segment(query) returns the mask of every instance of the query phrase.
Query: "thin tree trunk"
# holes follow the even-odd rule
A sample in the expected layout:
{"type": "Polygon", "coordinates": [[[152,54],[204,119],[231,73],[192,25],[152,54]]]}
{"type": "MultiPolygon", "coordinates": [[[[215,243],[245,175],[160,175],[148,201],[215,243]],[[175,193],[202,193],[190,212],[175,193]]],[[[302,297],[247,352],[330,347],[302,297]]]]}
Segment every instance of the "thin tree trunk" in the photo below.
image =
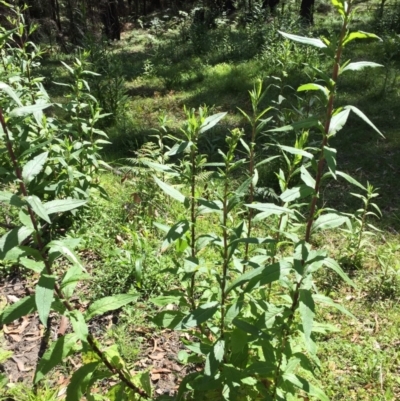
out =
{"type": "Polygon", "coordinates": [[[300,10],[300,16],[303,21],[311,25],[315,21],[313,20],[314,4],[315,0],[302,0],[300,10]]]}

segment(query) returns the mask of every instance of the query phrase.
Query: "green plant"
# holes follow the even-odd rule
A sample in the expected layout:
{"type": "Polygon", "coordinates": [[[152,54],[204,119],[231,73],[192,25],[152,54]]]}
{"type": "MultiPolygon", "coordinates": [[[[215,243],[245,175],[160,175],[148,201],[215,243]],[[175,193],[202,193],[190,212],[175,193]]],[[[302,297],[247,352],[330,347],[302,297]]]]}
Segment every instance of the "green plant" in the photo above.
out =
{"type": "MultiPolygon", "coordinates": [[[[192,235],[191,244],[196,245],[196,254],[176,253],[180,261],[176,273],[182,273],[183,288],[188,289],[185,294],[172,294],[151,300],[157,305],[176,304],[179,310],[162,312],[154,319],[157,324],[171,329],[188,331],[193,338],[184,342],[190,353],[188,361],[202,355],[204,359],[204,369],[185,378],[181,384],[177,399],[198,399],[202,398],[286,400],[304,394],[323,400],[328,398],[316,385],[313,378],[320,363],[316,354],[317,349],[315,331],[319,328],[329,333],[329,326],[315,321],[317,304],[322,304],[349,314],[345,309],[331,299],[319,293],[312,276],[324,266],[336,272],[347,284],[354,285],[335,260],[330,257],[325,249],[312,249],[313,234],[341,226],[349,220],[348,216],[331,209],[317,207],[323,182],[329,178],[343,177],[351,183],[360,186],[358,182],[336,168],[336,149],[329,147],[329,140],[340,131],[352,111],[380,133],[360,110],[352,106],[334,108],[336,86],[340,75],[368,67],[378,67],[377,63],[341,61],[343,49],[352,40],[378,37],[362,32],[349,32],[348,27],[354,15],[351,2],[334,0],[333,4],[343,19],[340,34],[330,40],[304,37],[281,32],[285,38],[303,44],[314,46],[325,54],[332,66],[331,76],[312,66],[319,81],[301,85],[297,91],[316,91],[325,111],[320,116],[307,112],[302,119],[273,129],[268,132],[300,131],[294,147],[280,145],[289,169],[285,175],[282,170],[278,175],[282,191],[280,198],[282,205],[263,203],[249,203],[244,206],[261,212],[254,217],[253,222],[259,222],[277,215],[279,222],[277,228],[262,233],[258,227],[254,227],[254,233],[260,233],[260,237],[246,236],[245,221],[237,217],[242,215],[242,200],[249,184],[235,189],[232,185],[232,172],[243,164],[243,160],[236,160],[234,154],[241,135],[240,130],[233,130],[227,140],[228,149],[226,153],[219,151],[223,161],[218,165],[218,176],[222,183],[221,192],[206,200],[198,198],[198,205],[193,203],[196,181],[192,183],[190,196],[186,196],[168,184],[156,181],[166,194],[185,205],[191,205],[191,216],[215,213],[219,217],[220,225],[218,232],[198,233],[198,219],[191,219],[190,224],[196,228],[196,236],[192,235]],[[242,250],[240,244],[272,245],[266,249],[242,250]],[[193,280],[197,283],[197,302],[193,304],[193,280]],[[291,178],[298,173],[301,181],[293,186],[291,178]],[[276,246],[281,237],[285,240],[278,253],[276,246]],[[311,134],[314,138],[312,147],[306,145],[311,134]],[[193,271],[204,272],[203,274],[183,274],[193,271]],[[244,263],[250,267],[242,275],[244,263]]],[[[165,241],[178,243],[186,238],[187,229],[181,222],[168,232],[165,241]]],[[[192,169],[198,166],[193,156],[188,162],[192,169]]],[[[255,118],[251,122],[254,133],[258,129],[255,118]]],[[[254,99],[258,99],[262,91],[255,89],[254,99]]],[[[253,143],[247,146],[251,161],[253,143]]]]}
{"type": "MultiPolygon", "coordinates": [[[[71,323],[74,332],[61,337],[50,345],[39,362],[35,373],[34,384],[39,383],[47,373],[73,353],[80,352],[85,355],[84,364],[72,376],[66,399],[79,401],[86,392],[89,398],[90,389],[96,380],[116,375],[120,381],[110,393],[126,390],[126,394],[150,395],[151,391],[147,372],[133,378],[114,346],[104,349],[89,332],[88,321],[93,317],[121,307],[136,300],[136,294],[122,294],[96,300],[84,313],[70,301],[79,281],[87,278],[86,270],[74,250],[79,242],[76,238],[61,237],[59,230],[55,230],[55,222],[68,212],[74,211],[87,204],[87,193],[83,192],[85,199],[79,199],[82,191],[76,194],[65,189],[62,176],[63,170],[77,181],[75,189],[85,188],[86,182],[90,182],[99,166],[95,151],[97,144],[94,135],[99,133],[93,125],[99,117],[99,110],[95,108],[96,101],[87,93],[83,93],[86,82],[82,77],[86,72],[78,59],[73,69],[67,68],[75,78],[74,84],[66,85],[72,90],[71,99],[65,107],[70,114],[71,123],[67,123],[71,156],[65,159],[57,153],[61,139],[57,137],[57,119],[50,122],[42,111],[50,106],[44,94],[44,89],[28,70],[21,70],[2,52],[9,83],[0,82],[0,147],[7,187],[0,190],[0,202],[15,210],[13,225],[0,239],[0,259],[10,261],[38,274],[39,278],[33,293],[3,310],[0,317],[0,324],[7,324],[27,314],[37,311],[41,323],[46,327],[49,315],[53,311],[67,317],[71,323]],[[86,107],[90,109],[88,124],[83,114],[86,107]],[[62,165],[61,173],[56,169],[62,165]],[[67,196],[77,195],[75,199],[67,196]],[[18,79],[20,75],[25,79],[18,79]]],[[[16,54],[27,52],[25,28],[22,22],[18,25],[18,37],[22,42],[16,54]]],[[[2,43],[2,51],[8,44],[2,43]]],[[[15,9],[16,14],[20,15],[19,9],[15,9]]],[[[8,37],[12,39],[13,30],[8,37]]]]}

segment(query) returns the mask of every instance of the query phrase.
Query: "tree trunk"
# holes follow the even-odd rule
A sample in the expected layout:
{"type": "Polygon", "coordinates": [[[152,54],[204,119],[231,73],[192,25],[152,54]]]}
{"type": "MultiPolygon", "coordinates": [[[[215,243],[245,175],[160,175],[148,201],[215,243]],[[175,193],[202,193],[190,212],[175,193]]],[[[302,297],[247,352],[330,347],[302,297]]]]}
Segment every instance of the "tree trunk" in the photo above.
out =
{"type": "Polygon", "coordinates": [[[300,10],[300,16],[302,20],[306,23],[310,25],[314,23],[313,16],[314,8],[314,4],[315,0],[302,0],[300,10]]]}
{"type": "Polygon", "coordinates": [[[102,6],[101,12],[101,16],[104,26],[106,36],[111,40],[120,40],[120,36],[121,30],[118,12],[118,5],[116,0],[106,0],[102,6]]]}

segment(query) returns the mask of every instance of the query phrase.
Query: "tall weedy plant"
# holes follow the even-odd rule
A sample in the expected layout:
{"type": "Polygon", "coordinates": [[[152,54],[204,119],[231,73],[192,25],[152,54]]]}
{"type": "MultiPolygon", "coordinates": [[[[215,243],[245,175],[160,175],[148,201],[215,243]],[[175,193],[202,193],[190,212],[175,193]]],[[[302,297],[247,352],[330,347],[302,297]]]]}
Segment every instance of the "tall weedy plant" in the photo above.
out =
{"type": "MultiPolygon", "coordinates": [[[[352,106],[335,108],[334,102],[340,75],[368,67],[380,67],[375,63],[342,61],[343,48],[355,39],[379,39],[375,35],[363,32],[350,32],[349,27],[354,14],[351,1],[332,0],[333,5],[342,18],[342,26],[338,36],[330,39],[309,38],[280,32],[286,39],[318,48],[333,64],[330,75],[312,66],[319,81],[300,85],[298,92],[311,91],[321,98],[325,112],[321,117],[309,108],[304,119],[268,130],[272,132],[294,131],[299,133],[294,147],[280,145],[288,165],[288,173],[277,173],[281,186],[280,204],[250,202],[244,207],[261,212],[250,217],[254,231],[246,229],[247,219],[241,220],[242,199],[250,187],[250,201],[255,187],[248,183],[235,190],[232,186],[231,172],[245,162],[232,157],[241,135],[235,130],[227,139],[228,153],[219,152],[223,159],[218,171],[222,184],[220,195],[214,200],[198,200],[197,213],[203,215],[214,213],[220,218],[220,231],[197,234],[197,245],[204,259],[186,257],[183,264],[191,268],[205,271],[211,267],[207,289],[199,294],[195,309],[189,308],[184,296],[176,293],[153,299],[156,305],[175,304],[180,308],[161,312],[155,320],[161,326],[188,331],[192,339],[183,341],[188,350],[187,362],[204,359],[204,369],[185,378],[181,384],[177,399],[202,399],[206,397],[229,400],[286,400],[299,394],[311,396],[325,401],[328,397],[315,384],[314,373],[319,364],[314,334],[315,330],[329,332],[329,326],[315,320],[317,303],[336,309],[352,317],[342,306],[319,292],[312,276],[323,267],[332,269],[350,285],[354,285],[334,259],[325,250],[312,248],[312,236],[325,230],[339,227],[349,223],[349,216],[332,209],[320,208],[317,202],[325,179],[341,177],[357,187],[365,188],[354,179],[336,168],[336,150],[329,146],[329,140],[343,128],[351,111],[380,133],[370,120],[358,109],[352,106]],[[258,222],[268,219],[278,215],[279,227],[268,229],[263,237],[252,237],[251,233],[260,232],[258,222]],[[272,244],[266,249],[241,248],[239,244],[272,244]],[[292,176],[300,174],[300,183],[293,186],[292,176]],[[276,245],[281,238],[285,238],[285,244],[277,251],[276,245]],[[308,138],[313,138],[313,147],[307,147],[308,138]],[[314,145],[319,135],[320,145],[314,145]]],[[[258,115],[255,111],[253,118],[249,118],[254,131],[248,147],[249,160],[253,160],[258,126],[258,115]]],[[[172,188],[160,185],[165,192],[182,203],[188,202],[186,196],[172,188]]],[[[261,90],[257,86],[251,99],[256,106],[261,95],[261,90]]],[[[255,169],[251,166],[249,179],[254,181],[255,169]]],[[[178,240],[182,235],[176,235],[173,240],[178,240]]]]}
{"type": "MultiPolygon", "coordinates": [[[[14,208],[10,218],[12,225],[0,239],[0,260],[20,266],[38,275],[38,281],[30,295],[5,308],[0,315],[0,324],[5,325],[30,313],[37,312],[41,323],[47,328],[50,312],[67,318],[71,324],[72,331],[51,344],[38,363],[33,382],[38,384],[56,365],[61,364],[72,354],[79,353],[85,355],[83,365],[72,374],[66,395],[67,401],[79,401],[85,395],[91,400],[90,389],[96,381],[113,376],[118,377],[118,382],[106,395],[112,400],[121,400],[120,393],[131,399],[137,394],[144,397],[151,396],[150,380],[147,372],[136,377],[130,373],[114,346],[105,348],[90,334],[88,323],[91,318],[135,301],[138,297],[133,294],[122,294],[97,300],[84,312],[71,301],[79,281],[87,279],[88,274],[74,250],[80,239],[60,237],[59,230],[53,230],[61,216],[88,205],[89,193],[83,183],[96,179],[96,161],[94,152],[84,151],[98,145],[94,141],[96,112],[87,125],[78,111],[90,106],[79,97],[80,85],[77,86],[70,117],[68,145],[62,150],[64,127],[57,119],[46,116],[42,110],[52,106],[42,85],[40,77],[35,77],[32,70],[28,73],[25,63],[18,63],[23,59],[35,59],[35,54],[27,55],[29,33],[25,29],[19,9],[13,9],[17,16],[15,29],[7,32],[5,36],[11,43],[0,42],[2,61],[0,74],[7,82],[0,82],[0,152],[1,174],[0,203],[7,206],[2,209],[2,214],[14,208]],[[72,186],[79,192],[71,191],[72,186]]],[[[79,75],[77,84],[84,84],[79,75]]],[[[77,66],[83,65],[77,60],[77,66]]],[[[31,66],[38,64],[37,60],[31,66]]]]}

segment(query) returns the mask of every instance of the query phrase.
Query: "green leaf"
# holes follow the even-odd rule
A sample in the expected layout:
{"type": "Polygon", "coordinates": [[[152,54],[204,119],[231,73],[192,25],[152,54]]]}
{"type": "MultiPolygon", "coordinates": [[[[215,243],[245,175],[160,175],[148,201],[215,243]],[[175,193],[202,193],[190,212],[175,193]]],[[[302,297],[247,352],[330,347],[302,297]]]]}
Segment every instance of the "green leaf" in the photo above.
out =
{"type": "Polygon", "coordinates": [[[92,362],[84,365],[74,372],[72,376],[69,384],[67,388],[66,397],[66,401],[81,401],[82,397],[84,396],[89,384],[91,378],[93,374],[101,362],[97,361],[98,362],[92,362]]]}
{"type": "Polygon", "coordinates": [[[345,308],[340,304],[333,301],[332,299],[321,294],[313,294],[313,298],[316,303],[323,304],[334,308],[338,310],[344,314],[356,320],[357,320],[357,318],[345,308]]]}
{"type": "Polygon", "coordinates": [[[212,349],[211,351],[207,356],[205,365],[204,370],[204,374],[207,376],[214,376],[214,375],[217,371],[220,364],[223,360],[223,359],[225,352],[225,341],[221,339],[214,344],[212,349]]]}
{"type": "Polygon", "coordinates": [[[267,284],[278,280],[289,272],[291,266],[288,262],[282,261],[280,262],[265,266],[260,267],[249,271],[240,276],[229,285],[226,291],[226,295],[232,290],[237,287],[242,285],[251,280],[260,280],[263,284],[267,284]]]}
{"type": "Polygon", "coordinates": [[[2,312],[0,316],[0,325],[9,324],[15,320],[27,315],[31,313],[36,310],[35,297],[36,296],[32,295],[22,299],[15,303],[5,308],[2,312]]]}
{"type": "Polygon", "coordinates": [[[361,189],[365,191],[367,191],[367,189],[360,183],[352,177],[349,175],[345,173],[340,171],[336,171],[336,175],[340,176],[353,185],[356,186],[361,189]]]}
{"type": "Polygon", "coordinates": [[[191,141],[182,141],[184,142],[176,143],[167,153],[168,156],[173,156],[177,154],[179,154],[183,152],[188,148],[190,149],[190,148],[193,144],[193,142],[191,141]]]}
{"type": "Polygon", "coordinates": [[[323,151],[324,156],[327,162],[327,163],[329,170],[334,178],[336,179],[336,156],[337,152],[336,149],[327,147],[328,146],[324,146],[323,151]]]}
{"type": "Polygon", "coordinates": [[[342,73],[346,71],[359,71],[369,67],[371,68],[384,67],[383,65],[377,63],[364,61],[360,61],[362,62],[355,62],[347,64],[343,69],[341,69],[340,73],[342,73]]]}
{"type": "Polygon", "coordinates": [[[307,129],[321,125],[317,117],[313,116],[303,120],[281,127],[268,130],[267,132],[285,132],[293,130],[300,130],[307,129]]]}
{"type": "Polygon", "coordinates": [[[133,302],[137,300],[138,296],[137,294],[121,294],[102,298],[92,303],[89,307],[85,314],[85,320],[87,321],[94,317],[94,316],[103,314],[109,311],[118,309],[124,306],[129,303],[133,302]]]}
{"type": "Polygon", "coordinates": [[[288,203],[293,201],[297,199],[305,198],[306,197],[314,194],[315,193],[314,189],[309,187],[309,186],[304,185],[300,185],[300,186],[285,190],[280,196],[281,200],[285,203],[288,203]]]}
{"type": "Polygon", "coordinates": [[[141,372],[133,376],[132,379],[133,383],[139,388],[145,392],[148,397],[152,397],[152,388],[151,384],[149,371],[144,371],[146,372],[141,372]]]}
{"type": "Polygon", "coordinates": [[[59,253],[63,255],[72,263],[78,265],[83,271],[87,271],[86,270],[79,259],[77,255],[70,249],[70,245],[68,240],[66,239],[62,239],[64,240],[55,240],[50,242],[47,246],[50,250],[50,254],[53,253],[59,253]]]}
{"type": "Polygon", "coordinates": [[[288,381],[294,385],[295,386],[301,389],[312,396],[322,401],[329,401],[329,399],[323,391],[318,388],[314,386],[305,379],[299,376],[292,373],[284,373],[282,377],[283,377],[284,380],[288,381]]]}
{"type": "Polygon", "coordinates": [[[91,278],[91,276],[83,273],[81,268],[75,264],[69,268],[65,274],[61,283],[61,289],[65,297],[68,299],[72,296],[75,288],[79,281],[85,280],[91,278]]]}
{"type": "Polygon", "coordinates": [[[331,258],[325,258],[323,261],[323,265],[324,265],[334,271],[348,284],[354,288],[356,288],[355,284],[342,269],[338,263],[333,259],[331,258]]]}
{"type": "Polygon", "coordinates": [[[314,38],[310,38],[291,34],[285,33],[281,31],[278,31],[281,35],[288,39],[292,40],[296,42],[313,46],[319,48],[327,48],[326,44],[322,42],[322,40],[314,38]]]}
{"type": "Polygon", "coordinates": [[[272,203],[256,203],[252,204],[246,204],[245,206],[261,211],[263,212],[258,214],[254,217],[254,221],[259,221],[268,217],[272,215],[276,215],[278,216],[285,213],[289,214],[293,214],[293,211],[290,209],[276,205],[272,203]]]}
{"type": "Polygon", "coordinates": [[[161,252],[164,252],[170,245],[171,244],[177,240],[182,238],[186,233],[189,229],[190,225],[188,220],[182,220],[172,226],[168,232],[165,238],[161,247],[161,252]]]}
{"type": "Polygon", "coordinates": [[[219,307],[219,303],[215,301],[216,302],[210,302],[202,305],[183,318],[179,328],[186,329],[193,328],[199,326],[204,322],[212,318],[213,315],[215,314],[219,307]]]}
{"type": "Polygon", "coordinates": [[[309,187],[314,190],[315,186],[315,180],[311,175],[304,165],[302,165],[300,169],[300,172],[301,180],[305,183],[307,187],[309,187]]]}
{"type": "Polygon", "coordinates": [[[48,156],[48,152],[43,152],[35,157],[26,164],[23,168],[22,173],[22,177],[25,183],[29,183],[42,171],[43,167],[47,160],[48,156]]]}
{"type": "Polygon", "coordinates": [[[315,157],[310,153],[302,149],[300,149],[288,146],[282,145],[278,145],[279,148],[286,152],[296,155],[300,155],[307,158],[312,159],[315,157]]]}
{"type": "Polygon", "coordinates": [[[335,213],[329,213],[319,216],[313,223],[312,228],[312,232],[314,232],[318,230],[322,230],[335,228],[340,226],[346,223],[349,219],[348,217],[339,215],[335,213]]]}
{"type": "Polygon", "coordinates": [[[19,97],[10,86],[3,82],[0,82],[0,90],[2,90],[7,93],[9,97],[10,97],[20,106],[22,106],[22,103],[19,97]]]}
{"type": "Polygon", "coordinates": [[[316,91],[321,91],[324,95],[326,99],[327,99],[329,95],[329,91],[328,88],[325,87],[314,83],[309,83],[307,84],[301,85],[297,90],[298,92],[303,91],[311,91],[309,90],[316,91]]]}
{"type": "Polygon", "coordinates": [[[374,39],[381,40],[378,36],[374,34],[361,31],[356,31],[358,32],[350,32],[345,38],[343,42],[343,46],[344,46],[351,41],[355,40],[356,39],[374,39]]]}
{"type": "Polygon", "coordinates": [[[227,112],[222,112],[213,115],[206,118],[200,128],[199,133],[200,134],[204,133],[205,132],[215,126],[220,120],[226,116],[227,112]]]}
{"type": "Polygon", "coordinates": [[[79,339],[82,343],[87,343],[87,338],[89,334],[89,329],[87,324],[86,324],[84,316],[82,312],[76,309],[68,313],[68,315],[69,319],[74,331],[79,339]]]}
{"type": "Polygon", "coordinates": [[[315,306],[314,301],[312,297],[311,291],[306,289],[299,289],[299,310],[303,328],[303,332],[307,349],[311,354],[315,354],[315,344],[311,337],[313,326],[313,322],[315,315],[315,306]]]}
{"type": "Polygon", "coordinates": [[[163,311],[159,313],[152,320],[157,326],[171,329],[175,329],[176,327],[180,327],[181,322],[185,315],[183,312],[179,311],[163,311]]]}
{"type": "Polygon", "coordinates": [[[372,128],[380,135],[384,138],[385,138],[384,136],[379,130],[368,118],[363,112],[354,106],[351,106],[349,105],[344,107],[345,109],[349,109],[352,111],[365,122],[372,128]]]}
{"type": "Polygon", "coordinates": [[[32,209],[37,215],[50,224],[51,224],[51,221],[41,201],[38,197],[34,195],[30,195],[25,198],[26,200],[29,204],[32,209]]]}
{"type": "Polygon", "coordinates": [[[4,235],[0,239],[0,260],[5,258],[7,253],[11,250],[19,245],[26,239],[31,235],[34,229],[23,226],[21,227],[17,227],[11,230],[4,235]]]}
{"type": "Polygon", "coordinates": [[[30,259],[26,257],[21,257],[19,260],[20,263],[26,268],[32,270],[37,273],[41,273],[45,267],[45,265],[43,261],[37,261],[30,259]]]}
{"type": "Polygon", "coordinates": [[[79,347],[77,343],[78,339],[75,333],[71,333],[64,336],[60,337],[57,341],[53,342],[40,359],[40,360],[37,366],[34,378],[34,384],[38,383],[49,372],[56,366],[63,363],[68,356],[79,347]]]}
{"type": "Polygon", "coordinates": [[[12,117],[17,117],[24,116],[30,114],[32,114],[38,111],[40,111],[52,105],[50,104],[42,104],[38,103],[38,104],[31,105],[14,108],[9,114],[12,117]]]}
{"type": "Polygon", "coordinates": [[[164,295],[166,296],[161,296],[154,298],[150,298],[149,301],[150,302],[158,306],[164,306],[172,304],[174,304],[178,305],[182,302],[183,298],[184,300],[183,295],[178,296],[176,295],[164,295]]]}
{"type": "Polygon", "coordinates": [[[49,214],[64,212],[72,210],[80,207],[87,203],[87,200],[83,200],[75,199],[67,198],[69,199],[59,199],[47,202],[48,203],[42,204],[44,208],[48,215],[49,214]]]}
{"type": "Polygon", "coordinates": [[[155,176],[153,176],[154,180],[165,193],[181,203],[184,203],[186,198],[183,194],[174,188],[167,184],[162,181],[155,176]]]}
{"type": "Polygon", "coordinates": [[[25,202],[18,196],[9,192],[4,191],[0,191],[0,202],[6,203],[12,206],[15,206],[19,208],[23,207],[25,204],[25,202]]]}
{"type": "Polygon", "coordinates": [[[340,14],[340,15],[345,16],[345,12],[344,1],[338,0],[331,0],[333,5],[337,10],[340,14]]]}
{"type": "Polygon", "coordinates": [[[41,323],[46,327],[49,314],[51,309],[51,305],[54,299],[54,295],[55,277],[50,275],[42,274],[40,277],[35,289],[35,301],[41,323]]]}
{"type": "Polygon", "coordinates": [[[332,136],[334,135],[341,130],[346,123],[347,120],[349,115],[350,111],[349,109],[345,109],[334,115],[331,120],[329,128],[328,135],[332,136]]]}

